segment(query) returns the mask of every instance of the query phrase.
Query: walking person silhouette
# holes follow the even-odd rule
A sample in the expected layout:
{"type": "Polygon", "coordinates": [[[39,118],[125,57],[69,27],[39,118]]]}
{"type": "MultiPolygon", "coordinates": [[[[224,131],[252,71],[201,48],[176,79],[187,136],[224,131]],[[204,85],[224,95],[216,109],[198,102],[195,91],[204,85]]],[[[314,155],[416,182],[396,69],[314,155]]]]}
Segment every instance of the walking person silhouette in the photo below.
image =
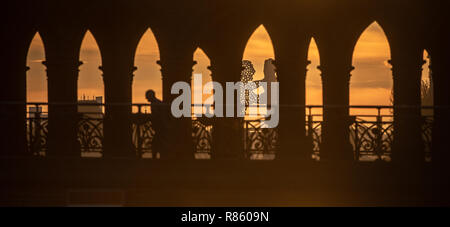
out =
{"type": "Polygon", "coordinates": [[[171,123],[170,114],[170,106],[157,98],[154,90],[148,90],[145,95],[146,95],[146,99],[150,102],[151,108],[151,114],[152,126],[155,132],[152,142],[152,157],[157,159],[158,155],[164,157],[168,153],[170,141],[169,140],[170,127],[171,123]]]}

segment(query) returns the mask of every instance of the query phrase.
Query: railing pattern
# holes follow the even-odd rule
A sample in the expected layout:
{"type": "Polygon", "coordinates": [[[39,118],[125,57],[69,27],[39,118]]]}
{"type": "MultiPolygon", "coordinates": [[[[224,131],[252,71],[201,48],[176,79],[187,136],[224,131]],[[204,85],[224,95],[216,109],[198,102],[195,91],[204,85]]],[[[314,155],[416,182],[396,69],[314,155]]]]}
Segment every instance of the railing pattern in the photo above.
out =
{"type": "MultiPolygon", "coordinates": [[[[378,109],[378,115],[358,115],[352,117],[353,121],[349,128],[350,132],[350,142],[354,150],[355,161],[371,161],[379,159],[389,161],[392,153],[394,127],[392,114],[382,115],[379,107],[374,107],[378,109]]],[[[260,120],[244,120],[243,124],[244,136],[244,157],[251,160],[274,159],[278,146],[278,129],[263,128],[260,120]]],[[[87,114],[80,117],[78,124],[78,145],[82,155],[86,157],[101,157],[103,149],[103,117],[93,117],[87,114]]],[[[132,140],[137,156],[144,158],[158,158],[159,154],[152,153],[152,143],[155,133],[152,124],[151,114],[136,113],[132,118],[132,140]]],[[[48,119],[46,114],[42,112],[28,113],[27,124],[27,136],[29,152],[35,156],[45,156],[47,151],[48,119]]],[[[196,151],[195,158],[200,159],[210,159],[213,146],[213,124],[200,119],[192,118],[192,137],[196,151]]],[[[306,132],[313,149],[311,155],[313,159],[320,160],[320,150],[322,142],[322,114],[313,114],[310,107],[307,116],[306,132]]],[[[427,161],[431,161],[431,151],[433,120],[433,116],[424,116],[422,123],[422,134],[425,152],[427,161]]]]}
{"type": "Polygon", "coordinates": [[[153,152],[152,147],[152,143],[155,133],[155,132],[152,126],[152,122],[151,115],[147,114],[133,114],[132,129],[132,139],[134,147],[138,156],[141,157],[151,157],[153,158],[158,157],[159,154],[153,152]]]}
{"type": "Polygon", "coordinates": [[[311,155],[313,160],[319,161],[320,159],[320,149],[322,142],[322,135],[321,137],[322,129],[322,121],[318,121],[314,119],[315,116],[311,114],[311,109],[309,112],[308,119],[306,123],[308,141],[311,143],[312,147],[312,153],[311,155]]]}
{"type": "Polygon", "coordinates": [[[361,118],[353,118],[355,119],[353,123],[350,127],[350,142],[353,146],[355,158],[356,160],[373,159],[390,160],[390,156],[392,151],[393,139],[393,121],[383,121],[383,116],[377,116],[375,121],[366,120],[361,118]]]}
{"type": "Polygon", "coordinates": [[[425,116],[427,117],[423,117],[422,128],[422,139],[424,143],[425,159],[427,162],[431,162],[432,160],[432,137],[433,121],[433,117],[429,116],[425,116]]]}
{"type": "Polygon", "coordinates": [[[78,140],[79,146],[81,153],[90,154],[96,154],[98,155],[102,153],[103,145],[103,119],[99,118],[92,118],[83,116],[79,119],[78,126],[78,140]]]}
{"type": "Polygon", "coordinates": [[[39,113],[35,115],[27,118],[27,135],[28,147],[29,153],[35,156],[45,156],[48,148],[47,146],[48,124],[48,118],[42,118],[39,113]]]}
{"type": "Polygon", "coordinates": [[[192,133],[193,141],[195,148],[196,151],[195,156],[197,159],[207,159],[211,158],[212,145],[213,141],[212,140],[212,136],[213,126],[202,121],[198,119],[196,119],[192,121],[193,128],[192,133]]]}
{"type": "Polygon", "coordinates": [[[260,120],[248,120],[244,122],[245,136],[244,142],[245,148],[245,157],[250,160],[261,159],[274,159],[278,145],[278,130],[271,128],[265,128],[261,127],[262,124],[260,120]]]}

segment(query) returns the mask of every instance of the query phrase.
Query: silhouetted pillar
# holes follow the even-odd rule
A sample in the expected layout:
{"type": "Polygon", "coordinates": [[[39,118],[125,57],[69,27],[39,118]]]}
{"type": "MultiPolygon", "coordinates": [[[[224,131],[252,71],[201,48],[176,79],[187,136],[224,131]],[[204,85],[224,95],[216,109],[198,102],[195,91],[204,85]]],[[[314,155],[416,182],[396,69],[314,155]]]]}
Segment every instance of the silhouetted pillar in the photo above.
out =
{"type": "Polygon", "coordinates": [[[320,151],[321,160],[332,160],[351,161],[354,157],[352,148],[350,144],[349,135],[349,127],[351,123],[351,120],[349,116],[349,84],[352,70],[354,69],[350,62],[340,61],[339,56],[335,56],[335,58],[328,61],[324,62],[318,68],[322,71],[323,94],[323,103],[324,107],[323,112],[322,139],[322,143],[320,151]]]}
{"type": "Polygon", "coordinates": [[[61,56],[47,58],[47,61],[43,62],[47,69],[48,87],[48,103],[49,101],[48,114],[49,119],[48,128],[48,156],[80,156],[80,151],[77,145],[77,83],[78,78],[79,67],[82,63],[74,58],[65,58],[61,56]]]}
{"type": "Polygon", "coordinates": [[[104,133],[104,157],[136,157],[136,153],[132,143],[132,127],[131,123],[132,103],[132,83],[135,69],[137,69],[129,59],[123,58],[123,56],[116,56],[119,60],[110,62],[103,62],[103,66],[99,67],[103,72],[103,76],[105,92],[105,102],[104,133]]]}
{"type": "Polygon", "coordinates": [[[144,20],[136,17],[135,5],[128,2],[111,2],[112,6],[104,10],[98,12],[102,20],[94,21],[91,30],[99,46],[102,57],[102,65],[99,69],[103,71],[103,75],[105,102],[105,113],[103,125],[103,157],[108,158],[137,158],[138,154],[132,140],[132,87],[134,72],[137,69],[134,64],[136,49],[141,38],[148,29],[148,26],[144,20]]]}
{"type": "Polygon", "coordinates": [[[449,68],[450,58],[448,54],[450,49],[450,45],[445,37],[450,37],[449,35],[445,36],[439,33],[438,40],[434,40],[433,47],[429,53],[431,54],[431,61],[430,70],[432,70],[432,75],[434,94],[433,92],[434,112],[433,110],[434,117],[432,135],[432,150],[431,157],[433,169],[433,181],[436,186],[433,187],[434,191],[435,200],[439,202],[450,200],[450,196],[448,192],[450,191],[450,167],[449,163],[450,159],[449,144],[450,114],[450,85],[449,68]]]}
{"type": "Polygon", "coordinates": [[[21,59],[13,59],[19,61],[14,61],[11,59],[11,64],[5,64],[5,67],[2,67],[5,76],[2,79],[2,85],[0,99],[0,125],[2,126],[3,130],[0,143],[0,156],[22,156],[27,155],[26,130],[26,73],[28,69],[21,59]]]}
{"type": "Polygon", "coordinates": [[[25,4],[22,2],[12,1],[3,4],[3,8],[8,10],[2,11],[2,23],[1,27],[2,35],[0,38],[0,42],[4,44],[0,53],[0,67],[2,71],[0,85],[0,124],[2,131],[0,138],[0,156],[28,156],[33,154],[27,151],[26,132],[26,73],[28,69],[26,65],[27,56],[31,41],[36,32],[35,27],[36,23],[34,19],[33,14],[41,4],[34,4],[37,2],[28,2],[25,4]]]}
{"type": "Polygon", "coordinates": [[[305,117],[305,111],[306,97],[305,90],[306,68],[309,63],[306,59],[306,57],[289,57],[283,58],[278,57],[276,61],[276,67],[278,79],[280,83],[279,95],[280,101],[280,113],[279,132],[280,148],[277,154],[277,159],[291,160],[296,159],[311,159],[312,144],[307,141],[305,126],[306,126],[305,117]]]}
{"type": "Polygon", "coordinates": [[[422,140],[421,99],[421,87],[422,67],[424,63],[423,56],[423,50],[410,48],[402,48],[397,52],[393,52],[391,63],[393,67],[394,91],[394,134],[393,157],[393,161],[397,163],[406,163],[409,165],[415,163],[424,163],[424,146],[422,140]]]}
{"type": "MultiPolygon", "coordinates": [[[[186,50],[182,56],[182,50],[170,52],[168,56],[162,56],[160,61],[157,62],[162,66],[161,70],[163,79],[163,100],[166,105],[171,105],[172,101],[180,95],[171,95],[171,89],[173,85],[178,82],[185,82],[190,85],[194,62],[192,59],[192,52],[186,52],[186,50]]],[[[168,150],[161,153],[161,158],[174,159],[172,158],[181,159],[194,159],[194,150],[192,134],[192,122],[191,117],[174,118],[169,112],[173,125],[172,123],[169,133],[171,137],[168,146],[168,150]]]]}
{"type": "MultiPolygon", "coordinates": [[[[243,118],[237,117],[237,98],[239,94],[236,91],[234,95],[235,99],[233,103],[235,113],[233,118],[217,118],[213,127],[213,146],[212,157],[215,159],[236,159],[244,157],[243,130],[243,118]]],[[[213,58],[211,60],[211,65],[210,69],[212,72],[212,77],[215,82],[219,82],[223,86],[224,108],[224,116],[226,116],[226,98],[227,94],[226,87],[226,82],[239,82],[242,70],[242,61],[239,57],[227,58],[213,58]]]]}
{"type": "Polygon", "coordinates": [[[434,111],[434,119],[432,141],[432,162],[438,164],[436,165],[450,169],[448,162],[450,159],[450,155],[448,143],[448,138],[450,126],[450,79],[448,71],[450,60],[448,56],[448,52],[441,51],[437,51],[431,58],[431,65],[434,93],[433,95],[435,108],[434,111]]]}

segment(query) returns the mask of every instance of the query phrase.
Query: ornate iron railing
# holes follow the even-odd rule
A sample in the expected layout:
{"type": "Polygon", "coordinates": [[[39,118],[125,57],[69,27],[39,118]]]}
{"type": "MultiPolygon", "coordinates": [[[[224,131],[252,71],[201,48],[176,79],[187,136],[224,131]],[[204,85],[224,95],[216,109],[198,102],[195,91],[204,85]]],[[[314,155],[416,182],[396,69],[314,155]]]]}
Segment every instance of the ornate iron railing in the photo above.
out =
{"type": "MultiPolygon", "coordinates": [[[[391,159],[394,136],[393,107],[389,106],[354,106],[349,108],[355,112],[372,112],[368,113],[351,114],[352,121],[349,128],[350,136],[350,143],[353,148],[355,160],[362,161],[370,161],[379,160],[390,161],[391,159]]],[[[312,143],[313,149],[312,157],[316,160],[320,160],[320,149],[322,141],[321,135],[322,125],[322,115],[313,113],[313,109],[320,109],[323,107],[313,106],[307,107],[308,112],[307,119],[307,135],[312,143]],[[315,119],[320,118],[320,120],[315,119]]],[[[422,117],[422,136],[424,145],[426,161],[431,161],[431,152],[433,120],[433,116],[429,114],[431,107],[423,107],[424,110],[428,110],[428,115],[422,117]]]]}
{"type": "Polygon", "coordinates": [[[93,155],[96,156],[101,156],[103,148],[103,118],[94,118],[83,116],[79,120],[78,124],[77,139],[81,153],[87,156],[93,155]]]}
{"type": "Polygon", "coordinates": [[[388,120],[383,122],[383,116],[377,116],[375,121],[362,118],[356,116],[353,123],[350,127],[350,141],[352,146],[353,146],[355,158],[357,160],[368,160],[373,159],[390,160],[390,156],[392,151],[393,137],[393,122],[388,120]]]}
{"type": "Polygon", "coordinates": [[[320,159],[320,149],[322,142],[322,121],[319,121],[314,118],[323,117],[320,115],[315,115],[311,113],[312,107],[308,108],[309,112],[308,116],[307,117],[306,126],[308,141],[311,143],[312,147],[312,152],[311,156],[313,160],[319,161],[320,159]]]}
{"type": "MultiPolygon", "coordinates": [[[[387,161],[391,158],[394,130],[392,107],[351,107],[351,110],[373,110],[377,113],[360,113],[352,114],[352,123],[349,128],[350,136],[350,142],[354,151],[355,159],[361,161],[371,161],[379,159],[387,161]]],[[[251,160],[274,159],[278,146],[278,129],[263,128],[260,119],[247,119],[243,121],[244,139],[244,157],[251,160]]],[[[103,112],[95,115],[81,113],[79,117],[77,139],[79,148],[83,157],[101,157],[103,149],[103,112]]],[[[33,111],[29,111],[27,118],[27,136],[29,152],[35,156],[45,156],[47,151],[48,117],[43,104],[33,104],[33,111]]],[[[159,154],[153,153],[152,144],[155,132],[152,126],[152,114],[144,114],[142,110],[146,105],[138,105],[138,112],[132,115],[132,140],[137,156],[144,158],[158,158],[159,154]]],[[[196,159],[210,159],[213,146],[213,123],[193,117],[192,122],[192,137],[196,151],[195,155],[196,159]]],[[[320,161],[320,150],[322,142],[322,106],[307,106],[306,130],[308,138],[312,146],[312,158],[320,161]]],[[[431,151],[433,120],[433,116],[424,116],[422,124],[422,135],[427,161],[431,161],[431,151]]]]}
{"type": "Polygon", "coordinates": [[[160,155],[152,151],[152,143],[155,133],[155,132],[152,126],[152,120],[151,115],[147,114],[134,114],[132,122],[132,141],[135,149],[138,156],[141,157],[157,158],[160,155]]]}
{"type": "Polygon", "coordinates": [[[195,148],[195,157],[198,159],[210,159],[211,157],[212,145],[213,141],[212,140],[213,126],[210,124],[205,123],[198,119],[193,119],[192,124],[193,125],[192,134],[193,141],[195,148]]]}
{"type": "Polygon", "coordinates": [[[244,139],[245,151],[245,158],[252,160],[261,160],[274,159],[278,145],[278,130],[275,128],[263,128],[261,120],[245,120],[244,127],[245,135],[244,139]]]}
{"type": "Polygon", "coordinates": [[[42,113],[35,113],[37,114],[27,117],[27,126],[26,124],[27,131],[27,135],[28,149],[29,153],[35,156],[45,156],[47,152],[48,147],[47,146],[48,124],[48,118],[42,117],[42,113]]]}
{"type": "Polygon", "coordinates": [[[432,116],[425,116],[423,117],[422,128],[422,139],[424,143],[425,159],[427,162],[431,162],[432,160],[432,137],[433,131],[432,133],[433,125],[433,120],[434,120],[432,116]]]}

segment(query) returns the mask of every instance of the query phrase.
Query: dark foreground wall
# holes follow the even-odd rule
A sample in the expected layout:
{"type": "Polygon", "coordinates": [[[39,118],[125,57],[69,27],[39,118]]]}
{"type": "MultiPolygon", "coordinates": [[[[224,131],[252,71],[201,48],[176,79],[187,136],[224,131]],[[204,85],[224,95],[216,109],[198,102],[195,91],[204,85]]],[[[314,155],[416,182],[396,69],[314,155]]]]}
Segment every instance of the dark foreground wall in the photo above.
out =
{"type": "Polygon", "coordinates": [[[396,205],[407,206],[450,205],[448,193],[449,180],[429,178],[431,169],[427,168],[420,174],[411,172],[400,174],[396,168],[391,165],[379,164],[360,164],[356,165],[319,163],[297,163],[229,161],[195,161],[191,162],[110,160],[67,160],[63,163],[58,160],[10,160],[1,162],[0,179],[2,186],[0,197],[0,205],[20,206],[24,205],[41,206],[54,205],[63,206],[86,205],[155,206],[315,206],[319,205],[336,206],[389,206],[396,205]]]}

